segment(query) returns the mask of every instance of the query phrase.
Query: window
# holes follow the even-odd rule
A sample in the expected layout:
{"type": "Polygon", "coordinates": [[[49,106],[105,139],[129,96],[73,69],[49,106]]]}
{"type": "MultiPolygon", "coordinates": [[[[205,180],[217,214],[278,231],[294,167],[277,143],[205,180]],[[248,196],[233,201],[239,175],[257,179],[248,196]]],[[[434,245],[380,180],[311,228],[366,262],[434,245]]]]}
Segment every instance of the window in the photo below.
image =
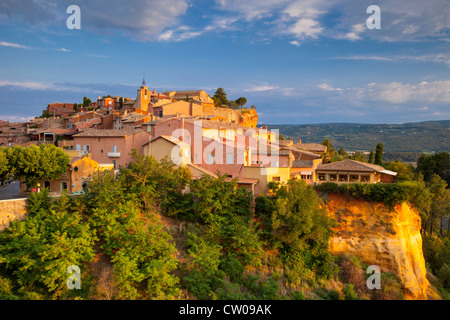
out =
{"type": "Polygon", "coordinates": [[[279,182],[280,181],[280,177],[278,175],[277,177],[273,177],[272,180],[273,181],[279,182]]]}
{"type": "Polygon", "coordinates": [[[103,154],[103,148],[101,151],[101,154],[103,154]]]}
{"type": "Polygon", "coordinates": [[[211,152],[209,155],[208,153],[208,164],[213,164],[214,162],[214,156],[211,152]]]}
{"type": "Polygon", "coordinates": [[[116,160],[113,160],[114,171],[115,169],[116,171],[116,160]]]}
{"type": "Polygon", "coordinates": [[[51,186],[50,181],[44,181],[44,188],[46,188],[50,190],[50,184],[51,186]]]}
{"type": "Polygon", "coordinates": [[[113,153],[117,152],[117,148],[116,145],[113,145],[112,148],[112,152],[115,152],[113,153]]]}
{"type": "Polygon", "coordinates": [[[326,175],[321,173],[319,173],[318,176],[318,180],[321,181],[326,181],[326,175]]]}
{"type": "Polygon", "coordinates": [[[226,163],[229,164],[233,164],[234,162],[234,158],[233,153],[227,153],[226,163]]]}
{"type": "Polygon", "coordinates": [[[337,181],[337,175],[335,174],[330,174],[329,179],[329,181],[337,181]]]}
{"type": "Polygon", "coordinates": [[[63,191],[68,189],[68,185],[67,182],[61,182],[61,192],[63,192],[63,191]]]}
{"type": "Polygon", "coordinates": [[[81,146],[79,145],[81,144],[77,144],[76,147],[76,151],[80,151],[81,146]]]}
{"type": "Polygon", "coordinates": [[[311,180],[311,175],[301,175],[301,179],[304,180],[311,180]]]}

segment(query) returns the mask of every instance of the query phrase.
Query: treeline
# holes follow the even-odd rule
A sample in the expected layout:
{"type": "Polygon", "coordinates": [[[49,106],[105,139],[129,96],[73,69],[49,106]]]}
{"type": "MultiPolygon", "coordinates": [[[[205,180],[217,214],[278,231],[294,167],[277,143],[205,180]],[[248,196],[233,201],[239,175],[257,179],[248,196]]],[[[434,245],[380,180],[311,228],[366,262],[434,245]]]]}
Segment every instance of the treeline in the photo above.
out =
{"type": "Polygon", "coordinates": [[[157,162],[155,158],[134,154],[134,161],[115,175],[109,171],[100,172],[91,177],[85,195],[50,198],[47,190],[29,195],[28,216],[24,221],[13,221],[8,229],[0,234],[0,299],[306,299],[401,299],[402,289],[400,281],[391,273],[382,274],[388,283],[379,290],[369,291],[365,285],[367,275],[364,271],[365,265],[354,256],[336,257],[329,252],[328,242],[333,224],[320,206],[320,200],[314,189],[301,181],[292,181],[279,187],[273,196],[253,198],[247,190],[237,186],[236,180],[228,181],[225,176],[192,180],[187,169],[175,166],[169,161],[157,162]],[[81,268],[81,290],[67,289],[67,268],[74,265],[81,268]]]}

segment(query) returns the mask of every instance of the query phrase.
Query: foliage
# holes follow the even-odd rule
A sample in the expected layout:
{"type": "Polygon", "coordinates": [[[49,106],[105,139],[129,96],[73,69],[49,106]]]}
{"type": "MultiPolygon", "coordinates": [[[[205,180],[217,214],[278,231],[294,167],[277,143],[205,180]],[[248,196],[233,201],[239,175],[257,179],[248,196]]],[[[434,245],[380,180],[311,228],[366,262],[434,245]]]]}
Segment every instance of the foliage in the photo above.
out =
{"type": "Polygon", "coordinates": [[[439,175],[442,179],[446,181],[447,185],[450,185],[450,154],[447,152],[442,152],[434,155],[428,155],[422,154],[419,158],[417,162],[417,170],[423,174],[425,181],[430,181],[434,174],[439,175]]]}
{"type": "Polygon", "coordinates": [[[312,187],[306,185],[305,181],[291,180],[277,192],[272,214],[272,234],[274,246],[281,249],[281,257],[284,264],[286,277],[289,282],[298,284],[303,280],[313,280],[316,272],[318,276],[327,278],[332,277],[336,269],[334,266],[333,257],[329,254],[328,247],[328,240],[331,234],[331,222],[326,214],[319,206],[319,199],[312,187]]]}
{"type": "Polygon", "coordinates": [[[224,274],[219,268],[221,253],[220,254],[221,246],[213,243],[210,243],[204,239],[190,232],[184,246],[187,248],[189,258],[183,265],[182,271],[185,275],[183,278],[183,283],[187,290],[193,294],[197,299],[210,299],[215,297],[213,291],[222,283],[224,274]]]}
{"type": "Polygon", "coordinates": [[[413,180],[414,176],[414,168],[410,165],[408,165],[400,161],[394,161],[387,163],[384,165],[385,169],[397,172],[396,179],[396,181],[409,181],[413,180]]]}
{"type": "Polygon", "coordinates": [[[219,107],[223,105],[228,105],[228,101],[227,96],[224,89],[222,87],[218,87],[213,97],[212,98],[214,101],[216,107],[219,107]]]}
{"type": "Polygon", "coordinates": [[[35,186],[39,180],[51,180],[56,179],[60,176],[65,173],[70,162],[70,156],[61,149],[51,144],[44,144],[39,146],[33,145],[28,147],[14,146],[8,149],[7,158],[9,166],[9,170],[14,176],[16,180],[24,181],[29,186],[35,186]]]}
{"type": "Polygon", "coordinates": [[[4,180],[7,176],[10,170],[9,169],[9,163],[7,155],[7,151],[8,152],[6,148],[0,148],[0,181],[4,180]]]}
{"type": "Polygon", "coordinates": [[[383,164],[383,145],[382,143],[378,143],[376,146],[374,161],[374,164],[382,166],[383,164]]]}
{"type": "Polygon", "coordinates": [[[86,262],[92,260],[94,255],[93,244],[96,239],[95,232],[92,231],[80,212],[70,208],[70,201],[65,195],[53,203],[49,198],[48,192],[45,188],[43,192],[31,194],[29,200],[29,215],[25,221],[14,221],[8,229],[0,234],[0,268],[9,272],[18,293],[28,291],[34,291],[39,295],[47,294],[55,298],[66,296],[68,290],[66,286],[67,274],[67,268],[72,265],[82,266],[86,262]]]}

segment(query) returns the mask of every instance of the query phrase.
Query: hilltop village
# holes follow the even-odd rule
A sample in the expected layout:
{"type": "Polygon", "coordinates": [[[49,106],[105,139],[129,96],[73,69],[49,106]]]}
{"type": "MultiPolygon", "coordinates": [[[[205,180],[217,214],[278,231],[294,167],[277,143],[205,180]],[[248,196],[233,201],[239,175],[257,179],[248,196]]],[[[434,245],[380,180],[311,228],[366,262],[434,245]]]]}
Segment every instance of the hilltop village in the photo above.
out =
{"type": "MultiPolygon", "coordinates": [[[[227,106],[218,106],[204,90],[158,92],[148,89],[144,79],[135,99],[107,96],[83,105],[67,103],[50,103],[42,115],[28,122],[18,123],[0,122],[0,146],[24,146],[52,143],[66,151],[72,159],[66,173],[58,179],[50,181],[40,181],[40,186],[49,188],[50,192],[56,194],[66,190],[70,193],[81,193],[89,176],[98,170],[116,170],[132,161],[132,150],[136,149],[139,154],[154,156],[157,161],[167,158],[178,166],[184,166],[190,170],[193,179],[206,175],[216,178],[220,175],[226,175],[227,179],[236,179],[239,186],[247,188],[255,196],[268,194],[271,190],[271,183],[285,183],[291,178],[304,180],[310,185],[326,182],[346,183],[357,182],[371,183],[394,182],[396,173],[377,165],[348,159],[331,163],[323,162],[327,147],[321,144],[279,139],[278,132],[268,131],[266,127],[257,127],[258,115],[254,108],[233,109],[227,106]]],[[[20,188],[23,194],[29,189],[24,183],[20,188]]]]}

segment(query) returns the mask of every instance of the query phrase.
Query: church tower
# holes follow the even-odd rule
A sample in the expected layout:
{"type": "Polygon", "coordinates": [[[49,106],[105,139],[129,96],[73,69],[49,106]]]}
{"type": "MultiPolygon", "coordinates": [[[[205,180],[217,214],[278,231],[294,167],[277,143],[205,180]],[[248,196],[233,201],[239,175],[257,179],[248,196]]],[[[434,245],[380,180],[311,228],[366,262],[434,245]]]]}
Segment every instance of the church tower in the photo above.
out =
{"type": "Polygon", "coordinates": [[[146,85],[144,77],[142,83],[140,87],[137,91],[137,96],[134,104],[133,107],[140,109],[144,111],[148,111],[150,100],[150,91],[149,91],[147,86],[146,85]]]}

